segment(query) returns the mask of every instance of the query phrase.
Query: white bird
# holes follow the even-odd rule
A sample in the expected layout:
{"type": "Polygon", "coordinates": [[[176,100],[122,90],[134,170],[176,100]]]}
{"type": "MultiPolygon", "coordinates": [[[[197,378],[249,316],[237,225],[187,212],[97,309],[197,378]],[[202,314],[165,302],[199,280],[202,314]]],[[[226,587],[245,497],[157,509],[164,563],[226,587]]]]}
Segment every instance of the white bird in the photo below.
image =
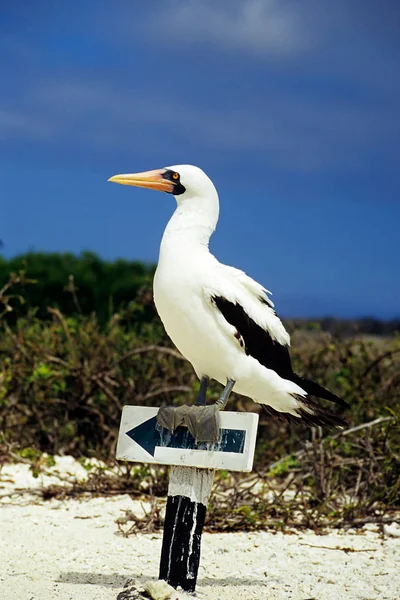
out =
{"type": "Polygon", "coordinates": [[[270,413],[297,422],[301,420],[309,424],[325,424],[342,425],[346,422],[339,416],[310,399],[309,395],[325,398],[344,407],[347,403],[316,383],[301,377],[293,372],[289,353],[290,337],[274,310],[268,290],[240,270],[220,263],[209,251],[209,240],[216,227],[219,214],[219,198],[214,184],[200,168],[189,165],[176,165],[157,170],[134,174],[117,175],[109,178],[113,182],[163,191],[175,195],[177,207],[166,228],[161,243],[158,266],[154,277],[154,299],[157,310],[167,333],[177,348],[192,365],[201,382],[199,396],[203,402],[210,377],[226,386],[220,400],[220,405],[225,405],[233,386],[237,392],[265,406],[270,413]]]}

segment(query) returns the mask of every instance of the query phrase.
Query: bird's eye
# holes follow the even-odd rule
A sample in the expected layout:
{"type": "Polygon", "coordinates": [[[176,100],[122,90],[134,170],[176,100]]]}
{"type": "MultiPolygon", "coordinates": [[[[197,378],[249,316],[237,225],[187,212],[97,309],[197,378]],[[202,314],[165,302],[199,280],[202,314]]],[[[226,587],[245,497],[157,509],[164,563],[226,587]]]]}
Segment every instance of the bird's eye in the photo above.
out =
{"type": "Polygon", "coordinates": [[[179,178],[179,174],[176,172],[175,171],[172,175],[172,177],[174,180],[178,180],[179,178]]]}

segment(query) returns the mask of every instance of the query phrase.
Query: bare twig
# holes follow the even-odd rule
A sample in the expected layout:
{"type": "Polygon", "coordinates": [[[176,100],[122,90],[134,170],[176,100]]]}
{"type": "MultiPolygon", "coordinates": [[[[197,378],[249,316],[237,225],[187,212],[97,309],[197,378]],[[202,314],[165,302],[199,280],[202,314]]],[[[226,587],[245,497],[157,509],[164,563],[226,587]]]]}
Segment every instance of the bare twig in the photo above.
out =
{"type": "Polygon", "coordinates": [[[400,352],[400,348],[395,348],[397,349],[390,350],[380,355],[374,360],[371,362],[364,372],[362,376],[363,380],[369,373],[375,367],[386,358],[390,358],[394,356],[396,354],[400,352]]]}
{"type": "Polygon", "coordinates": [[[343,437],[364,429],[370,428],[385,422],[396,420],[394,416],[389,416],[387,417],[381,417],[369,422],[365,423],[359,425],[346,430],[341,431],[330,438],[331,439],[338,439],[339,437],[343,437]]]}
{"type": "Polygon", "coordinates": [[[342,551],[346,553],[365,552],[373,552],[377,550],[376,548],[370,548],[356,549],[349,547],[333,547],[321,545],[315,545],[307,543],[300,542],[300,545],[307,546],[319,549],[337,550],[342,551]]]}
{"type": "MultiPolygon", "coordinates": [[[[334,435],[329,437],[322,440],[324,442],[328,440],[335,440],[341,437],[346,436],[361,430],[373,427],[382,423],[395,420],[395,416],[390,416],[386,417],[382,417],[378,418],[373,421],[361,424],[357,426],[341,431],[334,435]]],[[[308,452],[310,448],[306,447],[296,452],[286,455],[277,461],[271,464],[267,467],[266,472],[270,471],[279,465],[285,462],[292,457],[298,458],[299,459],[304,457],[308,452]]],[[[309,445],[312,447],[312,444],[309,445]]]]}
{"type": "Polygon", "coordinates": [[[123,362],[135,355],[152,352],[162,353],[167,354],[174,357],[187,362],[186,358],[176,350],[166,347],[155,345],[151,345],[143,347],[137,348],[129,352],[116,361],[112,364],[109,370],[111,371],[123,362]]]}
{"type": "Polygon", "coordinates": [[[108,387],[102,380],[99,376],[95,375],[93,379],[102,390],[107,397],[113,401],[120,410],[122,410],[122,405],[120,401],[117,397],[108,387]]]}
{"type": "Polygon", "coordinates": [[[71,335],[69,331],[68,326],[62,314],[58,308],[48,307],[48,312],[54,316],[60,323],[64,331],[65,335],[68,340],[69,343],[71,343],[71,335]]]}
{"type": "Polygon", "coordinates": [[[26,350],[24,346],[20,342],[17,337],[10,328],[6,322],[4,322],[4,327],[7,333],[13,341],[14,343],[21,353],[29,363],[33,363],[32,358],[26,350]]]}
{"type": "Polygon", "coordinates": [[[142,396],[138,396],[140,401],[145,401],[163,394],[179,392],[191,392],[192,388],[188,386],[163,386],[142,396]]]}

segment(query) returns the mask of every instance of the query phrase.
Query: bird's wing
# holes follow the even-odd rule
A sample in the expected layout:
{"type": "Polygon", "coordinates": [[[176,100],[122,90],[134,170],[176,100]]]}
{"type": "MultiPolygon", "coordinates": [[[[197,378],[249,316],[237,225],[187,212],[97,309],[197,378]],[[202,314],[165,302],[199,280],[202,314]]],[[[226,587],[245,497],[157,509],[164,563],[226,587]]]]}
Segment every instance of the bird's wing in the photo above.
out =
{"type": "Polygon", "coordinates": [[[262,302],[267,304],[272,308],[274,307],[274,303],[268,296],[268,294],[271,295],[273,294],[256,281],[250,277],[243,271],[236,268],[220,264],[220,265],[230,277],[241,285],[248,291],[262,302]]]}
{"type": "Polygon", "coordinates": [[[290,337],[279,318],[267,300],[266,291],[262,286],[241,271],[219,264],[217,268],[213,270],[213,277],[208,277],[208,284],[205,290],[206,300],[210,306],[220,327],[241,346],[244,352],[253,357],[266,367],[275,371],[282,377],[287,378],[293,373],[288,348],[290,341],[290,337]]]}
{"type": "Polygon", "coordinates": [[[249,319],[270,335],[273,340],[283,345],[290,346],[290,337],[276,313],[273,307],[274,305],[267,295],[271,293],[260,284],[240,270],[232,267],[217,263],[209,280],[209,284],[206,291],[209,297],[220,296],[234,304],[241,306],[249,319]]]}
{"type": "MultiPolygon", "coordinates": [[[[308,394],[329,400],[343,407],[348,406],[346,402],[317,383],[302,377],[293,372],[289,351],[290,338],[283,325],[273,309],[260,295],[261,286],[242,272],[219,264],[217,269],[213,269],[214,276],[210,280],[209,286],[205,290],[207,300],[211,307],[218,323],[231,338],[235,338],[245,353],[251,356],[268,369],[272,369],[281,377],[292,381],[298,385],[308,394]]],[[[324,413],[326,418],[334,418],[338,424],[340,419],[329,413],[324,413]]],[[[313,409],[315,413],[319,405],[315,405],[313,409]]]]}

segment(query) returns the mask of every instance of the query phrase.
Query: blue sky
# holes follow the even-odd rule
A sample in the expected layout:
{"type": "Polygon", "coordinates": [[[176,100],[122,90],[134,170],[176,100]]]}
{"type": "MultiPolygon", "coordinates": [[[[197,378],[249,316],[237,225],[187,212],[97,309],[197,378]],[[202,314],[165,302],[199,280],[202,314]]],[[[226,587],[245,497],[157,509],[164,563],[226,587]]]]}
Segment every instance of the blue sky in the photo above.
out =
{"type": "Polygon", "coordinates": [[[106,179],[115,173],[140,171],[180,163],[198,164],[212,177],[220,194],[221,218],[210,247],[220,260],[240,267],[272,290],[279,314],[287,316],[399,316],[400,142],[400,5],[398,0],[204,0],[155,0],[151,2],[88,0],[67,2],[20,0],[0,8],[0,149],[1,213],[0,236],[4,242],[3,254],[9,257],[27,250],[72,251],[92,250],[107,258],[123,257],[156,262],[161,235],[175,204],[169,195],[109,184],[106,179]]]}

